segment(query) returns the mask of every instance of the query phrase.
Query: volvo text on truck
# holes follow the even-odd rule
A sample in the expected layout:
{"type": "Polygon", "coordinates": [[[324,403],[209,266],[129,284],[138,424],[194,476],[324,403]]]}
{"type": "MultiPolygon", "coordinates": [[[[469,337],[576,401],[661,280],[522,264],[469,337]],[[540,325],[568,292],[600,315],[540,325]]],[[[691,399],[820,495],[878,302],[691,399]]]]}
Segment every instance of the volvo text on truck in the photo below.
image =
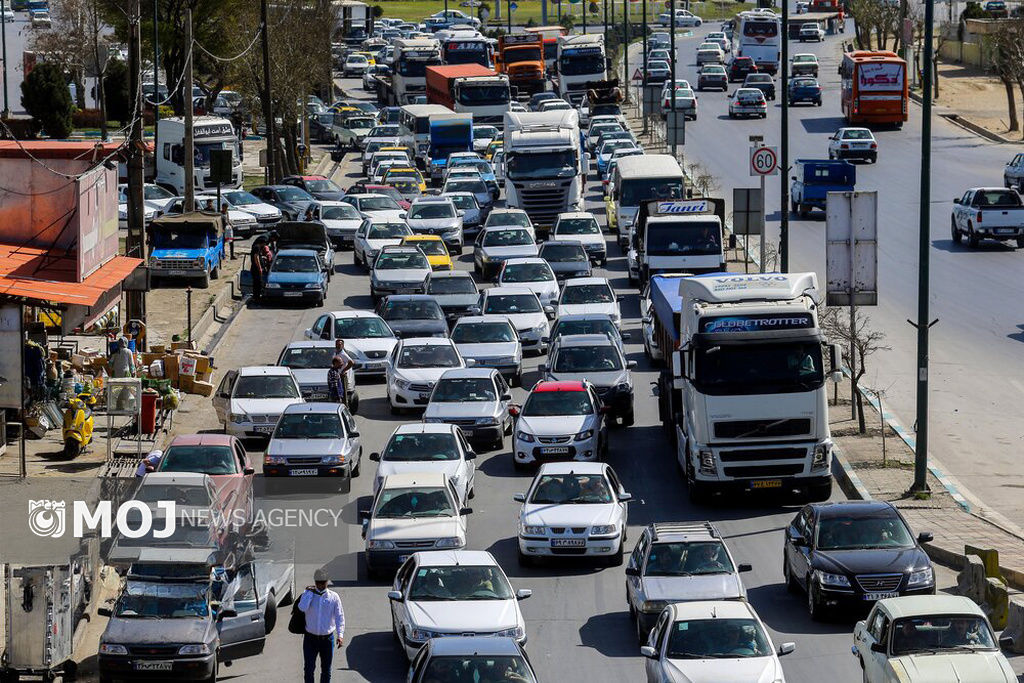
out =
{"type": "Polygon", "coordinates": [[[658,379],[659,415],[676,447],[676,458],[694,502],[708,501],[716,494],[768,492],[818,501],[830,498],[832,446],[827,413],[826,377],[837,378],[836,346],[826,344],[818,323],[817,280],[815,273],[712,274],[678,278],[651,277],[651,308],[661,329],[678,329],[664,348],[667,366],[658,379]],[[826,354],[832,373],[825,369],[826,354]]]}
{"type": "Polygon", "coordinates": [[[580,105],[587,91],[589,82],[605,80],[606,72],[606,61],[603,34],[585,34],[559,36],[557,40],[557,59],[556,63],[557,85],[556,89],[560,97],[576,106],[580,105]]]}
{"type": "Polygon", "coordinates": [[[478,64],[431,66],[426,69],[427,95],[428,103],[440,104],[456,112],[465,112],[473,115],[473,120],[479,123],[500,124],[503,120],[504,112],[508,109],[511,96],[509,83],[507,75],[499,75],[492,70],[478,64]]]}
{"type": "Polygon", "coordinates": [[[559,213],[583,210],[584,181],[590,156],[582,151],[577,112],[570,110],[548,112],[506,112],[504,120],[505,186],[507,206],[526,210],[540,233],[551,227],[559,213]]]}

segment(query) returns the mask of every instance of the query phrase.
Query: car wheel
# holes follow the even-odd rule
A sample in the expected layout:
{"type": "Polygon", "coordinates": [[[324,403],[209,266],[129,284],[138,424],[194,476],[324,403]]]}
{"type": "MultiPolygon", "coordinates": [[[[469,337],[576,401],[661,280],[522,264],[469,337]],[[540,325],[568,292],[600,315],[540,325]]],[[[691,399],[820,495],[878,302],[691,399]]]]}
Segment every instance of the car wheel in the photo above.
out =
{"type": "Polygon", "coordinates": [[[818,590],[812,580],[808,579],[807,597],[808,611],[809,615],[813,621],[821,621],[826,617],[825,608],[821,601],[818,590]]]}
{"type": "Polygon", "coordinates": [[[794,594],[798,592],[799,586],[790,569],[788,560],[783,556],[783,571],[784,581],[787,591],[794,594]]]}
{"type": "Polygon", "coordinates": [[[642,646],[647,644],[647,635],[642,625],[638,614],[634,611],[632,611],[635,624],[635,631],[637,639],[639,645],[642,646]]]}
{"type": "Polygon", "coordinates": [[[504,435],[503,430],[501,434],[493,440],[491,445],[493,450],[500,452],[504,450],[504,435]]]}
{"type": "Polygon", "coordinates": [[[264,616],[265,630],[266,634],[270,634],[276,625],[277,617],[277,607],[276,598],[272,590],[268,598],[264,616]]]}
{"type": "Polygon", "coordinates": [[[404,409],[399,407],[395,405],[389,401],[389,412],[393,415],[400,415],[404,413],[404,409]]]}
{"type": "Polygon", "coordinates": [[[631,408],[628,412],[624,413],[621,417],[621,426],[625,427],[629,427],[633,425],[635,421],[634,410],[631,408]]]}
{"type": "Polygon", "coordinates": [[[1018,237],[1016,240],[1016,244],[1018,248],[1024,248],[1024,237],[1018,237]]]}
{"type": "Polygon", "coordinates": [[[350,476],[354,478],[359,476],[361,472],[361,450],[357,457],[356,461],[355,466],[351,469],[350,476]]]}
{"type": "Polygon", "coordinates": [[[517,556],[518,562],[521,567],[530,567],[535,566],[536,562],[536,558],[523,553],[521,549],[517,549],[517,556]]]}
{"type": "Polygon", "coordinates": [[[511,386],[516,387],[522,387],[522,372],[521,367],[512,377],[510,382],[511,386]]]}
{"type": "Polygon", "coordinates": [[[520,461],[513,456],[512,458],[515,471],[520,472],[525,472],[528,468],[528,464],[520,461]]]}
{"type": "Polygon", "coordinates": [[[956,244],[962,244],[962,233],[958,230],[956,225],[955,218],[951,218],[951,235],[952,241],[956,244]]]}
{"type": "Polygon", "coordinates": [[[973,249],[978,247],[980,240],[974,230],[972,225],[968,225],[968,229],[967,240],[968,247],[973,249]]]}

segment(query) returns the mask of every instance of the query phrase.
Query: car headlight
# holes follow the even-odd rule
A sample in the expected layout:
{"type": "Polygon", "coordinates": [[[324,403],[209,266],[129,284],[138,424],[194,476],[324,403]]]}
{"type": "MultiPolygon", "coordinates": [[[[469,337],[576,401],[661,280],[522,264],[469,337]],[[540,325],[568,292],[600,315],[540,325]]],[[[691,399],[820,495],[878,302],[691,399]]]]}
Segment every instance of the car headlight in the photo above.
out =
{"type": "Polygon", "coordinates": [[[281,456],[277,456],[265,455],[264,458],[264,465],[282,465],[286,464],[286,458],[281,456]]]}
{"type": "Polygon", "coordinates": [[[439,549],[450,549],[462,547],[463,543],[461,539],[457,537],[446,537],[438,539],[435,543],[435,547],[439,549]]]}
{"type": "Polygon", "coordinates": [[[531,329],[534,331],[539,332],[545,332],[548,328],[546,321],[541,321],[531,329]]]}
{"type": "Polygon", "coordinates": [[[700,450],[699,452],[700,472],[707,474],[714,474],[716,470],[715,454],[710,450],[700,450]]]}
{"type": "Polygon", "coordinates": [[[391,550],[395,548],[395,545],[393,541],[385,540],[369,540],[366,547],[370,550],[391,550]]]}
{"type": "Polygon", "coordinates": [[[494,425],[498,423],[498,419],[494,417],[485,417],[481,418],[476,418],[476,425],[494,425]]]}
{"type": "Polygon", "coordinates": [[[934,582],[934,573],[932,567],[926,567],[921,569],[915,570],[910,573],[908,581],[908,587],[914,587],[930,585],[934,582]]]}
{"type": "Polygon", "coordinates": [[[406,390],[412,385],[409,381],[396,377],[394,380],[396,387],[402,390],[406,390]]]}
{"type": "Polygon", "coordinates": [[[623,382],[615,385],[614,390],[617,392],[626,393],[630,392],[632,389],[631,383],[623,382]]]}
{"type": "Polygon", "coordinates": [[[845,575],[828,573],[816,569],[815,573],[820,585],[825,586],[834,587],[849,588],[850,584],[849,580],[845,575]]]}
{"type": "Polygon", "coordinates": [[[512,628],[502,630],[495,633],[494,636],[499,637],[505,637],[517,639],[522,639],[525,635],[525,629],[521,626],[517,626],[512,628]]]}
{"type": "Polygon", "coordinates": [[[244,413],[234,414],[236,413],[231,413],[229,418],[232,423],[241,423],[247,421],[247,415],[244,413]]]}
{"type": "Polygon", "coordinates": [[[320,289],[321,287],[320,283],[308,283],[305,285],[305,289],[320,289]]]}
{"type": "Polygon", "coordinates": [[[574,441],[583,441],[589,439],[593,436],[594,432],[591,428],[580,432],[575,435],[574,441]]]}
{"type": "Polygon", "coordinates": [[[205,257],[201,256],[197,258],[197,263],[199,267],[204,267],[206,262],[206,261],[205,257]]]}
{"type": "Polygon", "coordinates": [[[646,600],[641,603],[641,612],[660,614],[668,604],[668,601],[662,600],[646,600]]]}
{"type": "Polygon", "coordinates": [[[531,536],[542,536],[546,535],[546,526],[530,525],[521,525],[520,529],[522,535],[531,536]]]}
{"type": "Polygon", "coordinates": [[[516,431],[516,439],[528,443],[532,443],[536,440],[532,434],[521,431],[516,431]]]}
{"type": "Polygon", "coordinates": [[[613,534],[617,532],[617,525],[613,524],[607,525],[596,525],[591,528],[591,535],[606,535],[613,534]]]}
{"type": "Polygon", "coordinates": [[[266,288],[271,289],[280,289],[280,284],[275,282],[269,282],[266,284],[266,288]]]}
{"type": "Polygon", "coordinates": [[[437,633],[426,629],[413,628],[408,631],[408,639],[419,642],[424,642],[438,635],[437,633]]]}
{"type": "Polygon", "coordinates": [[[203,643],[198,644],[187,644],[180,647],[178,653],[180,655],[203,655],[210,654],[210,650],[207,644],[203,643]]]}
{"type": "Polygon", "coordinates": [[[99,649],[99,654],[114,655],[127,655],[128,653],[127,649],[123,644],[101,643],[99,649]]]}
{"type": "Polygon", "coordinates": [[[345,457],[342,455],[331,455],[327,456],[323,456],[320,463],[327,465],[338,465],[345,464],[345,457]]]}

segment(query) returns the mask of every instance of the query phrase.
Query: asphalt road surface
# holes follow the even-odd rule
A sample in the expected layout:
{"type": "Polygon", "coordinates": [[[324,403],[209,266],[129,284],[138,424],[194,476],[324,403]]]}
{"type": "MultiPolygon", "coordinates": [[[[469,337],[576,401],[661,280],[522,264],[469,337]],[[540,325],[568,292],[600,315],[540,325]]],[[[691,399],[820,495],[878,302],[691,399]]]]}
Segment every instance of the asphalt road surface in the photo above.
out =
{"type": "MultiPolygon", "coordinates": [[[[930,453],[979,499],[1016,525],[1024,514],[1024,476],[1017,455],[1024,439],[1015,407],[1024,397],[1024,299],[1014,294],[1024,272],[1024,254],[1009,243],[983,242],[976,251],[951,243],[950,226],[951,201],[972,186],[1002,186],[1002,170],[1018,149],[984,140],[937,116],[932,128],[931,223],[931,318],[938,321],[931,331],[930,378],[930,453]]],[[[912,102],[904,129],[875,130],[879,154],[877,163],[857,165],[857,189],[878,191],[878,306],[867,310],[873,329],[885,332],[890,351],[880,351],[869,360],[864,385],[884,392],[886,406],[909,430],[916,423],[916,331],[907,321],[917,318],[917,292],[921,140],[921,107],[912,102]]],[[[686,163],[699,162],[716,177],[719,193],[731,205],[733,187],[758,187],[748,171],[749,135],[763,135],[766,145],[779,145],[781,98],[769,103],[767,119],[729,120],[726,92],[698,92],[698,121],[686,123],[686,163]]],[[[842,39],[853,39],[849,22],[845,34],[827,37],[823,43],[791,42],[790,53],[809,52],[818,55],[823,93],[823,106],[798,105],[790,109],[790,159],[827,159],[827,138],[844,123],[839,106],[838,77],[842,39]]],[[[790,217],[790,271],[814,270],[825,285],[825,223],[822,211],[805,220],[790,217]]],[[[703,36],[720,27],[709,23],[677,42],[677,76],[696,86],[695,51],[703,36]]],[[[778,244],[780,195],[779,176],[767,180],[767,235],[770,244],[778,244]]],[[[630,51],[630,75],[641,65],[639,47],[630,51]]]]}

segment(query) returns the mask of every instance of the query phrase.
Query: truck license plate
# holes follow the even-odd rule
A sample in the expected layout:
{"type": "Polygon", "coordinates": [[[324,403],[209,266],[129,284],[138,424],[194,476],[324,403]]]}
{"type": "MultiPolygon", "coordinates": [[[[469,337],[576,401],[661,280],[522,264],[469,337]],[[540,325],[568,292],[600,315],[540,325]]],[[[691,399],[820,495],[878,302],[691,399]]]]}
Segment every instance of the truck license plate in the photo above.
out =
{"type": "Polygon", "coordinates": [[[783,481],[776,479],[771,480],[752,480],[750,483],[750,489],[756,489],[781,488],[783,481]]]}
{"type": "Polygon", "coordinates": [[[137,671],[171,671],[173,668],[173,661],[134,661],[134,669],[137,671]]]}
{"type": "Polygon", "coordinates": [[[315,476],[319,473],[316,468],[300,468],[298,469],[291,469],[289,472],[290,476],[315,476]]]}
{"type": "Polygon", "coordinates": [[[541,449],[541,452],[546,455],[550,455],[569,454],[569,448],[564,446],[557,446],[555,447],[545,447],[541,449]]]}
{"type": "Polygon", "coordinates": [[[182,277],[187,276],[189,272],[182,270],[171,270],[167,271],[167,275],[171,276],[182,277]]]}
{"type": "Polygon", "coordinates": [[[864,599],[874,601],[883,599],[899,597],[897,592],[878,592],[876,593],[864,593],[864,599]]]}
{"type": "Polygon", "coordinates": [[[551,547],[585,547],[585,539],[551,539],[551,547]]]}

